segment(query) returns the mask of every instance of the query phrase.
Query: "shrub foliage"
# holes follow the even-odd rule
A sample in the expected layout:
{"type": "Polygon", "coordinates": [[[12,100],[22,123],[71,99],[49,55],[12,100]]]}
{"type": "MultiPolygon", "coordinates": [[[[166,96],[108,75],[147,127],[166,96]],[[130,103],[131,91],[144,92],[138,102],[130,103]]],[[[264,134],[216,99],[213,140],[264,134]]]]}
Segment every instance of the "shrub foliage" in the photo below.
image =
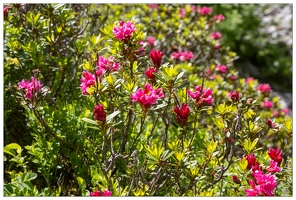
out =
{"type": "Polygon", "coordinates": [[[4,131],[5,135],[4,158],[4,196],[195,196],[292,196],[292,120],[287,109],[281,107],[280,98],[274,95],[271,87],[267,84],[259,84],[255,78],[240,78],[233,65],[238,56],[222,43],[223,33],[219,33],[219,26],[226,20],[223,13],[216,13],[212,8],[201,5],[127,4],[120,5],[112,4],[91,5],[59,4],[11,4],[4,8],[4,131]]]}

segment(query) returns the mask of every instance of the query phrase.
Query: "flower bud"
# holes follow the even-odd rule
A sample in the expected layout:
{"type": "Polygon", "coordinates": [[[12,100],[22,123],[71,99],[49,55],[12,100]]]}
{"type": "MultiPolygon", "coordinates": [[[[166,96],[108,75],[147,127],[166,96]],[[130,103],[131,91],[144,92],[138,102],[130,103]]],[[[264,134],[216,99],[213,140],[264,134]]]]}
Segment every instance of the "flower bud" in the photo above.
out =
{"type": "Polygon", "coordinates": [[[233,175],[232,178],[233,182],[237,184],[241,184],[241,182],[238,177],[237,175],[233,175]]]}
{"type": "Polygon", "coordinates": [[[94,117],[95,119],[104,123],[106,120],[106,114],[104,110],[104,108],[102,104],[98,105],[97,104],[94,108],[94,113],[93,111],[94,117]]]}
{"type": "Polygon", "coordinates": [[[150,53],[150,57],[155,68],[156,66],[156,68],[160,67],[162,58],[163,52],[162,52],[159,50],[155,50],[153,49],[150,53]]]}
{"type": "Polygon", "coordinates": [[[229,94],[230,97],[233,103],[237,103],[240,99],[238,91],[231,91],[229,94]]]}
{"type": "Polygon", "coordinates": [[[155,80],[155,74],[157,71],[157,69],[153,67],[151,67],[145,71],[145,73],[148,79],[153,80],[155,80]]]}
{"type": "Polygon", "coordinates": [[[277,148],[276,150],[272,148],[270,148],[268,152],[268,154],[272,160],[276,161],[278,165],[279,167],[282,161],[282,152],[280,148],[277,148]]]}
{"type": "Polygon", "coordinates": [[[174,111],[176,114],[176,118],[178,122],[181,126],[183,126],[187,123],[188,119],[189,112],[190,110],[188,106],[184,103],[183,103],[181,107],[181,110],[180,108],[176,106],[174,109],[174,111]]]}
{"type": "Polygon", "coordinates": [[[248,104],[246,105],[252,105],[253,99],[252,98],[248,98],[246,103],[248,104]]]}

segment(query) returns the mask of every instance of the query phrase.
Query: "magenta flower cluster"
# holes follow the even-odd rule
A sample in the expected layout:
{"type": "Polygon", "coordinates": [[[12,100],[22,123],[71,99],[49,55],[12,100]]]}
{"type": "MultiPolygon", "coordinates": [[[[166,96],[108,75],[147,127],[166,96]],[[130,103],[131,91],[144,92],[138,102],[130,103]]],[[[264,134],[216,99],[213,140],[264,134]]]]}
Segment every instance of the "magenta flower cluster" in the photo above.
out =
{"type": "Polygon", "coordinates": [[[204,6],[200,7],[202,8],[198,8],[198,13],[202,15],[207,15],[211,14],[213,10],[212,9],[212,8],[204,6]]]}
{"type": "Polygon", "coordinates": [[[228,71],[228,70],[227,66],[223,65],[217,65],[215,68],[216,71],[226,74],[228,71]]]}
{"type": "Polygon", "coordinates": [[[246,195],[247,196],[274,196],[274,190],[277,184],[274,175],[269,173],[268,174],[264,174],[262,171],[258,170],[252,173],[252,177],[253,176],[255,180],[250,180],[249,183],[252,188],[253,189],[245,189],[246,195]]]}
{"type": "Polygon", "coordinates": [[[27,99],[32,100],[33,95],[34,95],[41,92],[42,90],[43,85],[34,77],[31,77],[31,80],[25,81],[23,78],[22,81],[18,83],[18,87],[22,89],[25,89],[26,93],[24,97],[27,99]]]}
{"type": "Polygon", "coordinates": [[[258,92],[259,91],[262,93],[267,94],[271,92],[271,88],[269,84],[259,84],[258,88],[258,92]]]}
{"type": "Polygon", "coordinates": [[[148,36],[146,40],[146,41],[149,45],[153,46],[155,42],[155,38],[152,36],[148,36]]]}
{"type": "Polygon", "coordinates": [[[264,172],[261,165],[257,162],[255,157],[254,154],[250,154],[249,156],[245,155],[243,156],[247,159],[248,163],[247,169],[252,170],[252,174],[253,180],[252,178],[249,182],[251,189],[245,189],[246,195],[247,196],[274,196],[274,191],[277,184],[274,173],[281,172],[280,163],[281,165],[282,159],[282,153],[280,147],[276,150],[272,148],[270,148],[268,152],[269,157],[271,158],[270,163],[270,164],[267,168],[267,173],[264,173],[264,172]]]}
{"type": "Polygon", "coordinates": [[[110,191],[107,189],[105,189],[104,192],[102,192],[98,190],[94,192],[92,192],[91,191],[90,196],[111,196],[112,195],[112,191],[110,191]]]}
{"type": "Polygon", "coordinates": [[[129,21],[128,20],[125,24],[123,21],[119,21],[119,26],[114,27],[113,32],[114,35],[116,39],[126,42],[130,39],[132,35],[136,30],[136,28],[133,22],[129,21]]]}
{"type": "Polygon", "coordinates": [[[144,90],[141,88],[137,90],[137,91],[130,96],[133,102],[139,102],[143,109],[146,110],[154,104],[156,104],[157,100],[160,98],[164,98],[164,95],[161,88],[157,89],[154,89],[151,84],[146,83],[144,87],[144,90]]]}
{"type": "Polygon", "coordinates": [[[194,54],[190,51],[183,51],[185,52],[177,51],[179,52],[175,52],[171,54],[171,57],[176,60],[180,60],[182,61],[189,60],[193,58],[194,58],[194,54]]]}
{"type": "Polygon", "coordinates": [[[210,34],[210,38],[216,40],[220,40],[222,38],[222,34],[219,32],[214,32],[210,34]]]}
{"type": "Polygon", "coordinates": [[[212,19],[216,21],[224,21],[225,19],[225,17],[221,14],[217,14],[219,15],[215,15],[212,19]]]}
{"type": "Polygon", "coordinates": [[[84,70],[82,74],[83,74],[83,76],[80,80],[81,82],[80,87],[82,91],[82,93],[86,95],[90,95],[87,90],[92,86],[94,86],[96,84],[96,80],[95,75],[89,72],[84,70]]]}
{"type": "Polygon", "coordinates": [[[104,58],[106,57],[100,56],[96,64],[97,67],[96,74],[99,76],[103,74],[108,70],[113,71],[117,71],[119,67],[119,64],[113,61],[116,59],[112,56],[111,55],[108,59],[104,58]]]}
{"type": "Polygon", "coordinates": [[[197,86],[195,87],[196,91],[194,92],[190,91],[192,90],[187,90],[188,95],[193,99],[196,101],[197,105],[201,105],[205,104],[212,105],[213,103],[213,99],[212,95],[213,93],[211,89],[209,88],[203,89],[202,93],[201,90],[201,86],[197,86]]]}
{"type": "Polygon", "coordinates": [[[260,105],[263,107],[269,109],[273,107],[273,102],[271,101],[266,100],[260,105]]]}

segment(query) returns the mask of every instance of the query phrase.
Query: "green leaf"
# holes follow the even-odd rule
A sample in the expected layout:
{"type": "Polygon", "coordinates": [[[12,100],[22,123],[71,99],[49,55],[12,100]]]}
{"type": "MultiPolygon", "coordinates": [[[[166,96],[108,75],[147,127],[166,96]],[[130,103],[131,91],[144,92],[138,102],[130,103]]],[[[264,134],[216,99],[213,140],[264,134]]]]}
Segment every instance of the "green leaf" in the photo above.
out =
{"type": "Polygon", "coordinates": [[[82,118],[82,120],[95,125],[98,125],[98,123],[94,120],[87,118],[82,118]]]}
{"type": "Polygon", "coordinates": [[[164,151],[161,157],[163,161],[167,160],[174,152],[170,152],[169,154],[169,150],[165,150],[167,151],[164,151]]]}
{"type": "Polygon", "coordinates": [[[16,156],[17,155],[15,151],[15,150],[7,148],[5,149],[4,147],[4,153],[11,154],[9,155],[16,156]]]}
{"type": "Polygon", "coordinates": [[[83,195],[84,196],[86,196],[86,192],[87,193],[85,189],[86,188],[86,184],[84,179],[80,177],[77,177],[78,185],[79,183],[79,188],[80,188],[83,195]]]}
{"type": "Polygon", "coordinates": [[[25,188],[29,190],[32,190],[33,188],[33,186],[31,182],[29,181],[27,181],[20,184],[25,188]]]}
{"type": "Polygon", "coordinates": [[[154,111],[164,107],[168,105],[166,104],[168,103],[164,102],[163,103],[158,105],[154,108],[150,109],[154,111]]]}
{"type": "Polygon", "coordinates": [[[4,147],[4,152],[9,154],[15,156],[11,150],[14,149],[16,150],[19,155],[22,151],[22,150],[21,146],[16,143],[12,143],[7,145],[4,147]]]}
{"type": "Polygon", "coordinates": [[[179,89],[190,85],[189,81],[186,80],[183,82],[178,86],[177,85],[177,89],[179,89]]]}
{"type": "Polygon", "coordinates": [[[239,162],[240,163],[238,163],[241,170],[245,170],[247,168],[248,164],[248,162],[244,156],[239,162]]]}
{"type": "Polygon", "coordinates": [[[95,126],[86,126],[86,128],[96,129],[97,130],[101,130],[99,127],[95,126]]]}
{"type": "Polygon", "coordinates": [[[41,13],[39,11],[34,17],[34,23],[35,25],[38,21],[40,17],[41,13]]]}
{"type": "Polygon", "coordinates": [[[13,194],[13,187],[16,187],[12,184],[4,184],[4,191],[8,193],[9,194],[13,194]]]}
{"type": "Polygon", "coordinates": [[[221,115],[225,115],[227,113],[233,113],[234,109],[233,110],[232,104],[228,106],[224,103],[226,102],[223,102],[223,104],[218,104],[220,105],[216,106],[215,111],[221,115]]]}
{"type": "Polygon", "coordinates": [[[244,140],[243,146],[247,153],[250,154],[256,145],[259,139],[260,138],[256,138],[252,143],[250,139],[251,138],[248,138],[244,140]]]}
{"type": "Polygon", "coordinates": [[[182,78],[185,72],[183,70],[182,72],[178,74],[177,78],[176,78],[174,83],[176,84],[180,78],[182,78]]]}
{"type": "Polygon", "coordinates": [[[138,65],[137,61],[134,61],[132,66],[132,70],[134,74],[135,73],[138,67],[138,65]]]}
{"type": "Polygon", "coordinates": [[[212,139],[209,143],[206,143],[206,147],[209,154],[212,155],[212,154],[215,150],[217,146],[218,142],[219,141],[214,142],[212,139]]]}
{"type": "Polygon", "coordinates": [[[164,83],[165,83],[169,80],[167,78],[158,73],[155,73],[155,77],[164,83]]]}
{"type": "Polygon", "coordinates": [[[121,112],[119,111],[114,111],[114,112],[106,117],[106,120],[107,122],[110,121],[121,112]]]}
{"type": "Polygon", "coordinates": [[[29,180],[30,181],[37,178],[37,174],[35,173],[30,173],[29,180]]]}

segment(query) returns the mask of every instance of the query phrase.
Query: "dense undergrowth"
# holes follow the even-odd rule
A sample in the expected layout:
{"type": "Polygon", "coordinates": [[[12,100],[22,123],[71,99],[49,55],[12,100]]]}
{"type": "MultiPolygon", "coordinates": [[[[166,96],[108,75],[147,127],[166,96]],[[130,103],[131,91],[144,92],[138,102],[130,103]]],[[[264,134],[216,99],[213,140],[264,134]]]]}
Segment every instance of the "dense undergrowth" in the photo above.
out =
{"type": "Polygon", "coordinates": [[[258,83],[257,79],[240,77],[233,64],[238,57],[223,41],[224,36],[219,27],[227,20],[224,13],[216,13],[215,9],[202,5],[172,5],[142,4],[134,5],[40,4],[10,4],[4,11],[4,179],[4,196],[195,196],[292,196],[292,119],[287,108],[282,107],[269,84],[258,83]]]}

